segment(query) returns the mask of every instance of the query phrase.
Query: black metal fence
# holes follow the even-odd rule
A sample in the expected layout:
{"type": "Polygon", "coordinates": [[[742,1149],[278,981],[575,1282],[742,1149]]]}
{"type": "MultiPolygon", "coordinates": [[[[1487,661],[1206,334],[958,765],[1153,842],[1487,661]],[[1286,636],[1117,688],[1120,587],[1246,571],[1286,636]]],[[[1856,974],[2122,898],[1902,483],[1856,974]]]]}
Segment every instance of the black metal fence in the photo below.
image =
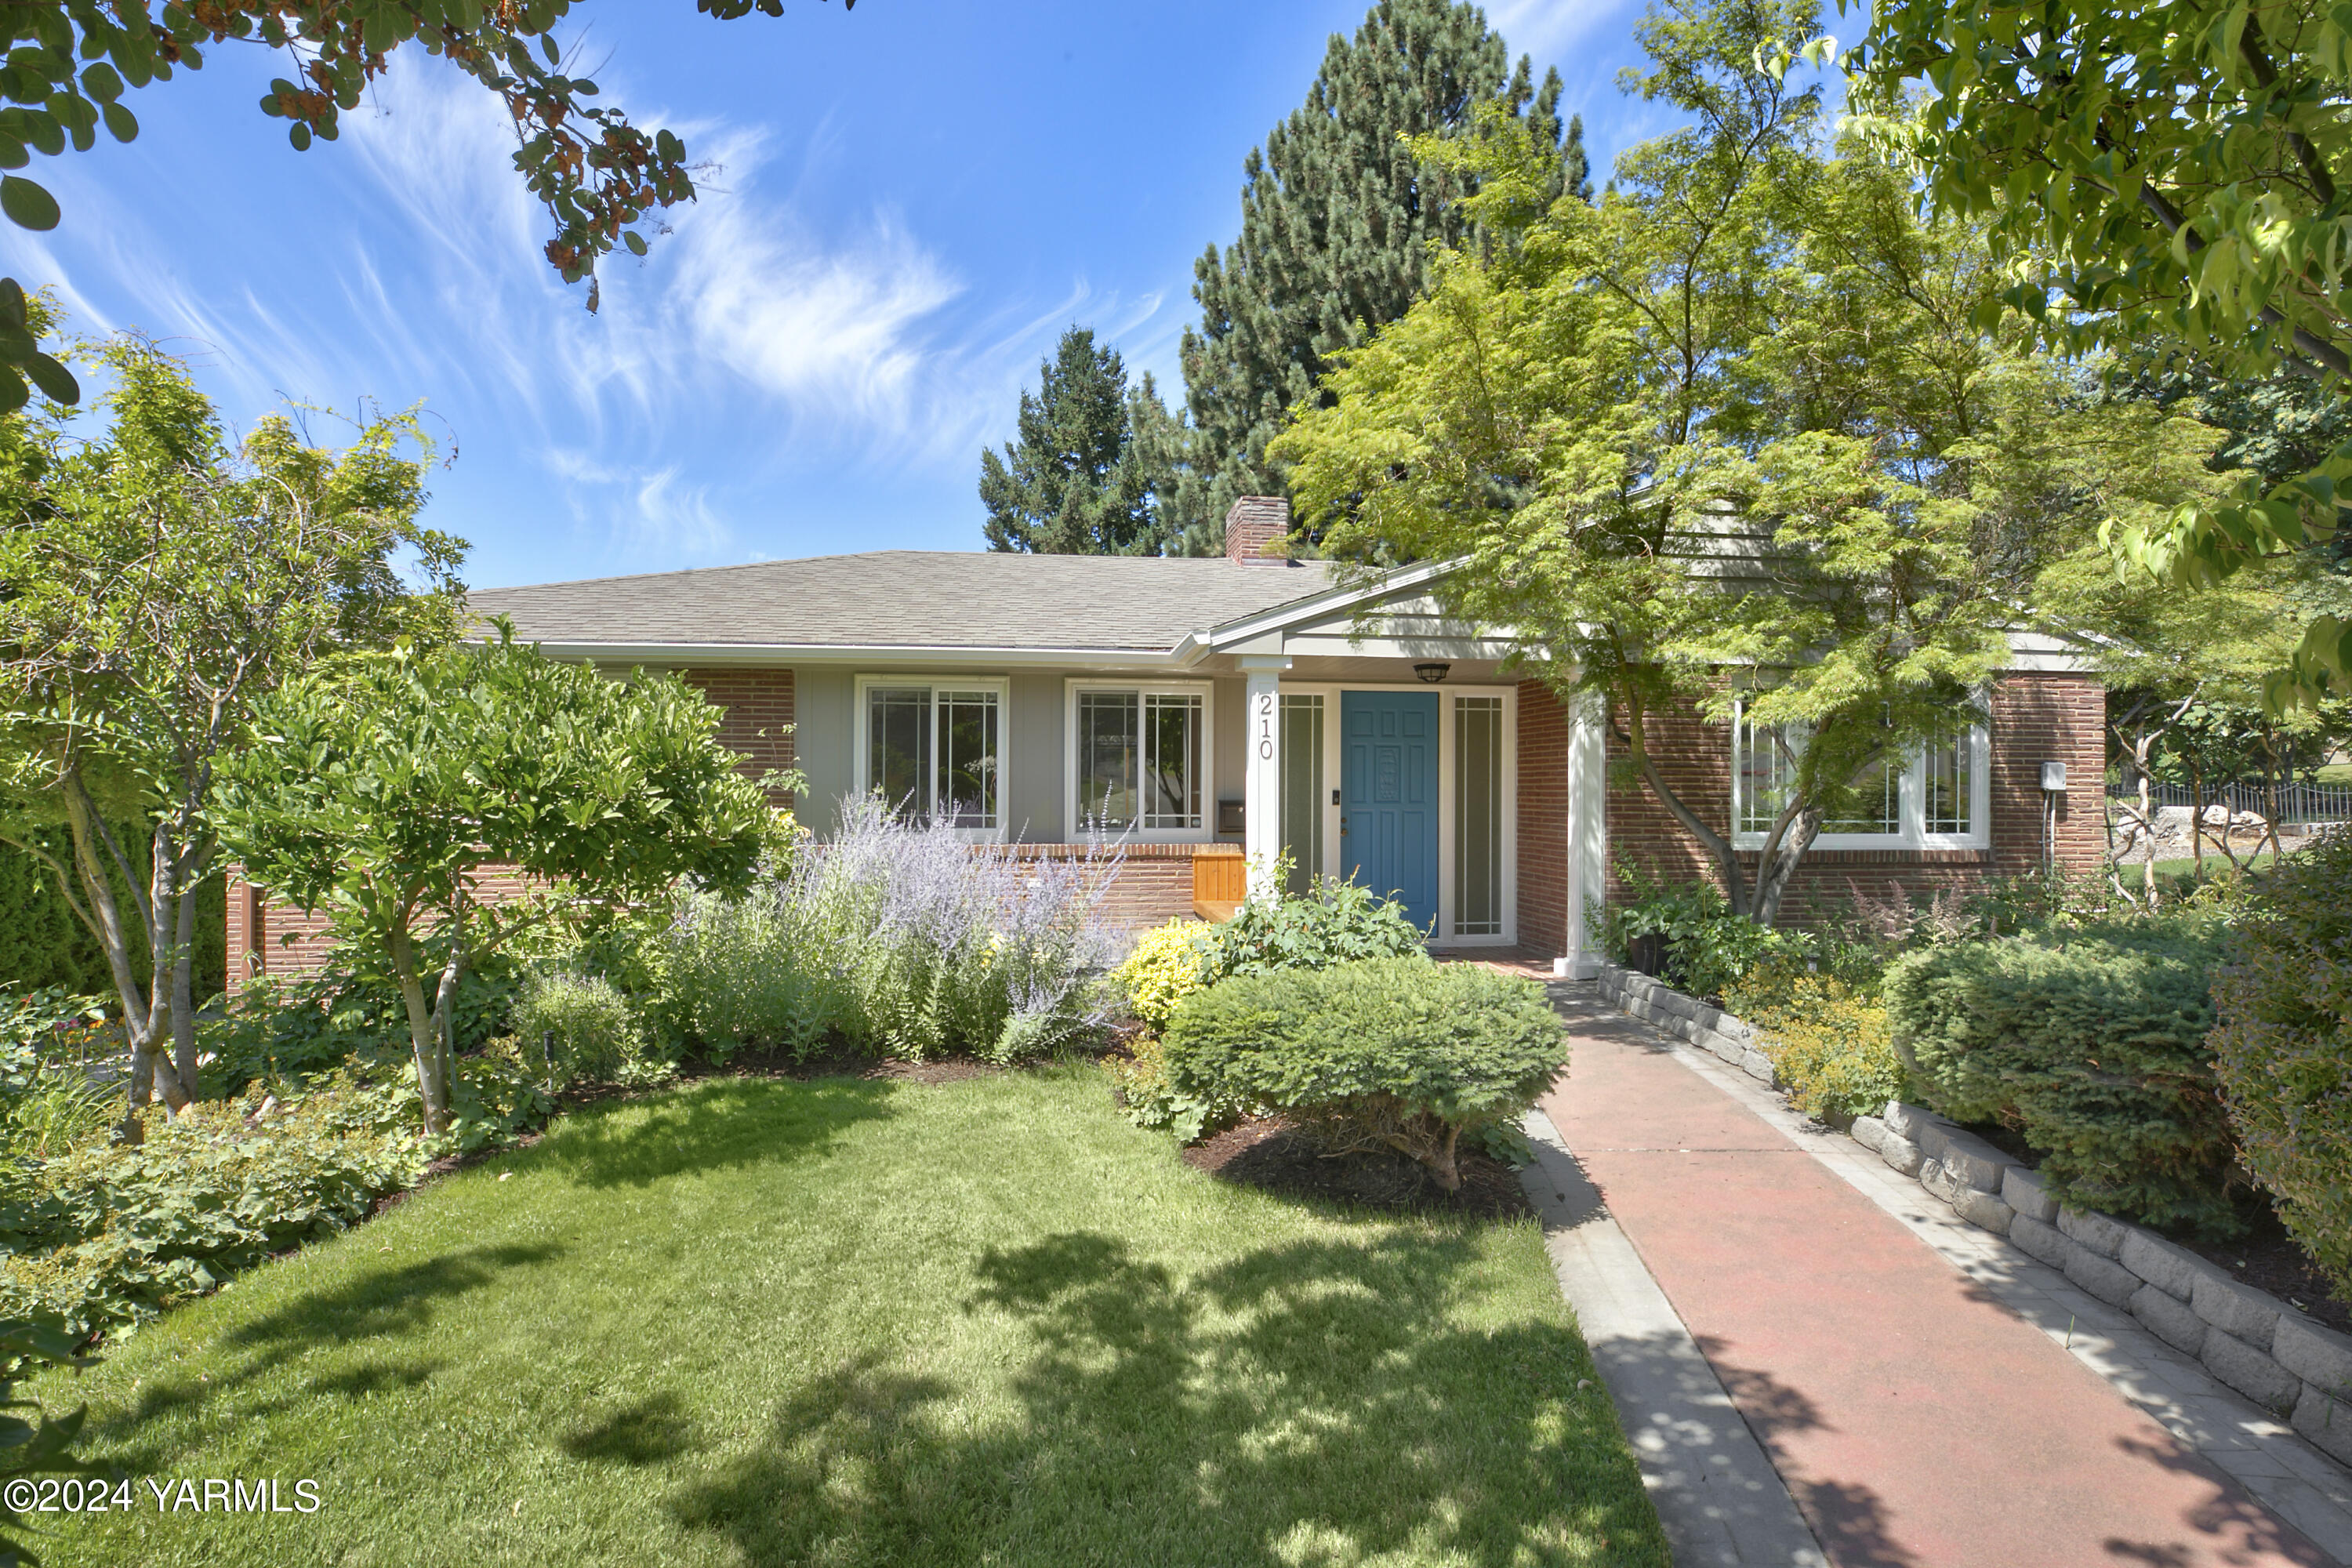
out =
{"type": "MultiPolygon", "coordinates": [[[[2285,825],[2330,823],[2352,820],[2352,786],[2297,783],[2274,784],[2236,784],[2207,789],[2203,804],[2208,807],[2225,805],[2233,813],[2252,813],[2285,825]]],[[[2197,804],[2188,785],[2149,783],[2147,797],[2151,807],[2193,808],[2197,804]]],[[[2115,805],[2137,810],[2139,799],[2137,790],[2113,789],[2108,796],[2115,805]]]]}

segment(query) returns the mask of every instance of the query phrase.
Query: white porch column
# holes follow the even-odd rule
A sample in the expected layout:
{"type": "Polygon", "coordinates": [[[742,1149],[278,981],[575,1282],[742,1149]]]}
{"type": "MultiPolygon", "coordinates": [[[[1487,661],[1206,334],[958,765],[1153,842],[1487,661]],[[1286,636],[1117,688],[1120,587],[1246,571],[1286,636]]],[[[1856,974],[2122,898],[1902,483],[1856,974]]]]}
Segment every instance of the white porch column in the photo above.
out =
{"type": "Polygon", "coordinates": [[[1578,695],[1569,705],[1569,732],[1567,747],[1566,952],[1570,976],[1587,979],[1597,973],[1602,956],[1598,931],[1588,928],[1587,904],[1605,897],[1607,863],[1605,709],[1601,695],[1589,692],[1578,695]]]}
{"type": "Polygon", "coordinates": [[[1248,860],[1251,897],[1278,894],[1273,873],[1281,850],[1280,723],[1279,672],[1288,668],[1291,660],[1283,656],[1241,656],[1236,661],[1246,678],[1244,825],[1245,852],[1248,860]]]}

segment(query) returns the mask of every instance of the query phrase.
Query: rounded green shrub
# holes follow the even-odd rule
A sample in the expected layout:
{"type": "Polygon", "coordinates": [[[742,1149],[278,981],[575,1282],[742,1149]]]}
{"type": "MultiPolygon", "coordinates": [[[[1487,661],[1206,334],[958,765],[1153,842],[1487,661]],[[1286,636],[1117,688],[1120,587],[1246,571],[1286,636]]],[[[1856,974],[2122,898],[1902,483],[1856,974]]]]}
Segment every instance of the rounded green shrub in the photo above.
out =
{"type": "Polygon", "coordinates": [[[2221,929],[2210,917],[2191,917],[2058,929],[2017,938],[1953,943],[1906,955],[1889,967],[1882,991],[1895,1043],[1933,1109],[1959,1121],[2000,1121],[2045,1153],[2042,1173],[2064,1200],[2155,1226],[2179,1224],[2210,1234],[2228,1234],[2238,1223],[2230,1194],[2235,1150],[2206,1039],[2215,1022],[2210,982],[2221,959],[2221,929]]]}
{"type": "Polygon", "coordinates": [[[1248,975],[1286,969],[1318,968],[1377,958],[1423,958],[1428,933],[1412,923],[1402,903],[1377,895],[1360,884],[1324,878],[1308,895],[1251,899],[1228,921],[1215,928],[1211,968],[1213,978],[1248,975]]]}
{"type": "Polygon", "coordinates": [[[645,1056],[642,1034],[629,1000],[605,979],[557,972],[531,977],[514,1003],[513,1023],[527,1058],[543,1053],[554,1074],[561,1079],[609,1082],[631,1076],[645,1056]]]}
{"type": "Polygon", "coordinates": [[[1184,999],[1171,1016],[1163,1041],[1168,1082],[1176,1092],[1207,1102],[1230,1101],[1281,1111],[1335,1152],[1393,1148],[1425,1165],[1447,1192],[1458,1189],[1460,1140],[1523,1115],[1567,1062],[1566,1037],[1539,984],[1471,965],[1440,965],[1424,959],[1386,958],[1312,969],[1280,970],[1229,979],[1184,999]]]}
{"type": "Polygon", "coordinates": [[[2242,1162],[2273,1198],[2282,1222],[2347,1296],[2352,1296],[2352,835],[2338,834],[2313,850],[2282,861],[2267,886],[2247,899],[2214,990],[2219,1022],[2210,1039],[2230,1121],[2239,1137],[2242,1162]]]}

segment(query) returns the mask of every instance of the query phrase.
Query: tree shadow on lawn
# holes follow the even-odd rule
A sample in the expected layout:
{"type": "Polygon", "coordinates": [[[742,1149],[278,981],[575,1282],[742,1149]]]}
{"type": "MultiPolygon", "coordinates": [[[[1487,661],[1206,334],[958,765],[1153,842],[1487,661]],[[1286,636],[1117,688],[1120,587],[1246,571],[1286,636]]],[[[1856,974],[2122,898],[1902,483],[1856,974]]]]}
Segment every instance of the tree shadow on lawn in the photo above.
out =
{"type": "Polygon", "coordinates": [[[953,1386],[891,1368],[869,1352],[804,1385],[776,1412],[765,1444],[726,1474],[671,1500],[681,1524],[722,1534],[748,1562],[1255,1563],[1355,1561],[1381,1554],[1488,1563],[1665,1563],[1666,1552],[1606,1396],[1571,1330],[1542,1321],[1466,1331],[1445,1315],[1478,1258],[1463,1231],[1430,1226],[1354,1244],[1311,1240],[1265,1247],[1189,1280],[1103,1233],[1077,1232],[981,1257],[971,1310],[1013,1313],[1030,1343],[1010,1386],[1022,1415],[976,1427],[959,1413],[953,1386]]]}
{"type": "MultiPolygon", "coordinates": [[[[201,1409],[228,1394],[241,1392],[320,1347],[421,1342],[436,1314],[450,1299],[487,1286],[507,1271],[551,1261],[564,1249],[552,1244],[472,1246],[394,1267],[377,1266],[335,1288],[306,1292],[280,1308],[232,1329],[214,1342],[221,1353],[157,1375],[131,1411],[92,1424],[93,1436],[104,1438],[150,1433],[160,1416],[201,1409]]],[[[237,1401],[234,1419],[240,1423],[328,1399],[345,1399],[425,1384],[442,1364],[433,1358],[410,1356],[307,1373],[297,1385],[271,1398],[237,1401]]],[[[151,1439],[109,1456],[132,1471],[168,1469],[173,1449],[189,1447],[151,1439]]]]}
{"type": "Polygon", "coordinates": [[[510,1160],[514,1170],[550,1169],[587,1188],[645,1186],[671,1176],[827,1155],[847,1130],[860,1122],[890,1117],[895,1083],[844,1077],[805,1080],[740,1078],[698,1080],[649,1099],[610,1101],[576,1110],[555,1124],[549,1136],[510,1160]]]}

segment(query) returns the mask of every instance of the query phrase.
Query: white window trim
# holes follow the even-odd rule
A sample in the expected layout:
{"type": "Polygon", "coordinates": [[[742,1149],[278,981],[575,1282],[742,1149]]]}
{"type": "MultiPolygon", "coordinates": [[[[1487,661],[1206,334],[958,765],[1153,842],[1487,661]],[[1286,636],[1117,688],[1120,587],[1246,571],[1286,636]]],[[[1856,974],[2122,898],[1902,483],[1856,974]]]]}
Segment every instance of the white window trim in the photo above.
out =
{"type": "MultiPolygon", "coordinates": [[[[1969,752],[1969,818],[1975,828],[1967,834],[1925,832],[1923,747],[1915,747],[1905,762],[1898,785],[1898,832],[1892,834],[1820,834],[1810,847],[1822,850],[1956,849],[1990,848],[1990,743],[1987,725],[1972,723],[1966,737],[1969,752]]],[[[1744,723],[1744,704],[1734,703],[1730,765],[1731,822],[1738,825],[1743,813],[1743,784],[1738,754],[1738,737],[1744,723]]],[[[1770,835],[1765,831],[1734,831],[1735,849],[1761,850],[1770,835]]]]}
{"type": "Polygon", "coordinates": [[[1217,812],[1214,752],[1215,701],[1213,682],[1205,680],[1145,680],[1070,676],[1065,681],[1061,773],[1062,816],[1067,839],[1076,841],[1080,829],[1076,775],[1078,757],[1078,698],[1081,691],[1102,691],[1138,695],[1179,695],[1198,697],[1202,703],[1200,779],[1202,819],[1199,828],[1132,828],[1119,836],[1119,843],[1203,843],[1215,841],[1217,812]]]}
{"type": "Polygon", "coordinates": [[[993,692],[997,707],[996,826],[986,828],[956,827],[957,836],[971,843],[998,843],[1007,839],[1012,764],[1010,680],[1003,677],[963,677],[943,674],[857,674],[853,684],[855,771],[857,793],[862,795],[876,787],[870,774],[871,759],[869,689],[876,687],[889,689],[928,688],[933,694],[934,723],[938,690],[993,692]]]}
{"type": "MultiPolygon", "coordinates": [[[[1448,949],[1517,946],[1518,779],[1518,692],[1517,687],[1439,684],[1435,689],[1440,700],[1438,816],[1440,826],[1438,922],[1432,944],[1448,949]],[[1502,698],[1502,751],[1503,815],[1501,841],[1502,929],[1500,934],[1455,935],[1456,804],[1455,769],[1456,721],[1454,700],[1458,697],[1502,698]]],[[[1339,829],[1342,807],[1330,800],[1332,791],[1340,788],[1344,741],[1340,698],[1347,691],[1432,691],[1431,684],[1419,682],[1283,682],[1278,686],[1281,695],[1317,695],[1325,699],[1324,791],[1323,796],[1325,862],[1319,873],[1336,879],[1342,874],[1344,847],[1339,829]]]]}

